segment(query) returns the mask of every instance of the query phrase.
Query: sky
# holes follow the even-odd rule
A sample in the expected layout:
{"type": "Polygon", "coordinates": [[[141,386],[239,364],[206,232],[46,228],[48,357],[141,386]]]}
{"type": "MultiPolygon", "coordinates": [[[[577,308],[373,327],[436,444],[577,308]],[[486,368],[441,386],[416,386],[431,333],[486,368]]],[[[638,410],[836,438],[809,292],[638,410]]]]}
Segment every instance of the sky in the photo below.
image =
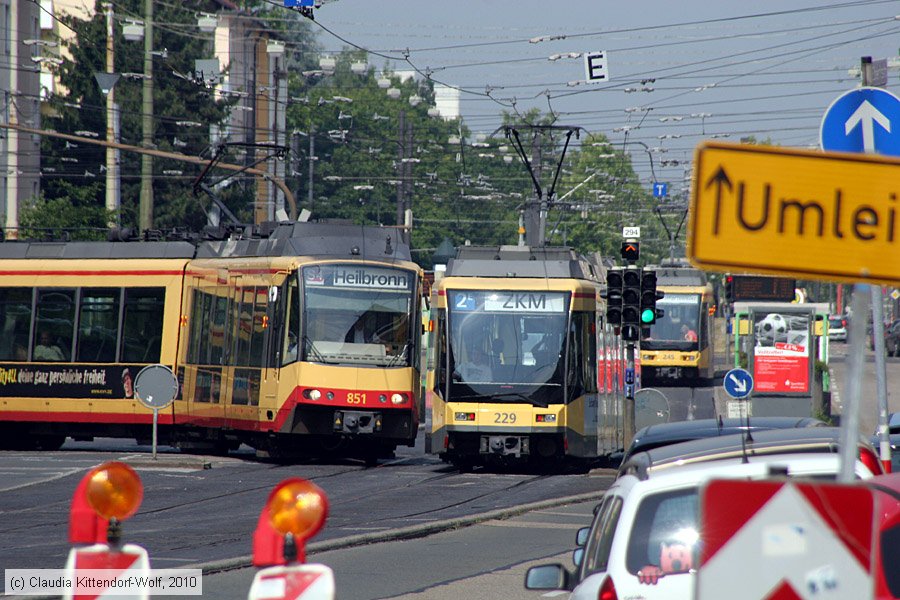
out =
{"type": "MultiPolygon", "coordinates": [[[[697,0],[611,2],[603,0],[562,0],[555,2],[528,0],[459,0],[441,3],[430,0],[327,0],[315,13],[321,43],[326,52],[337,52],[351,44],[372,51],[370,65],[429,73],[433,79],[461,89],[461,113],[471,131],[490,133],[500,124],[502,112],[523,112],[534,107],[557,114],[556,125],[569,125],[606,134],[617,147],[630,152],[635,169],[648,186],[653,181],[668,182],[671,195],[685,187],[693,151],[700,140],[715,138],[738,141],[747,135],[788,147],[818,148],[820,120],[833,99],[860,84],[847,70],[859,66],[860,57],[897,58],[900,47],[900,0],[746,2],[697,0]],[[584,59],[551,56],[606,51],[610,81],[585,85],[584,59]]],[[[898,70],[890,70],[887,88],[898,94],[898,70]]]]}

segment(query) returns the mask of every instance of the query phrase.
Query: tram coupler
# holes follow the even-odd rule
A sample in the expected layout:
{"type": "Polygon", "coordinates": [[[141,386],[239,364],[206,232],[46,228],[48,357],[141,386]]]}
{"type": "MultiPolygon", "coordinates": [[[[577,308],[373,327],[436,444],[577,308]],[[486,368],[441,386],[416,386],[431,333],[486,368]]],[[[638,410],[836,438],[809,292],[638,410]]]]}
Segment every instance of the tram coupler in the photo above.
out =
{"type": "Polygon", "coordinates": [[[383,421],[380,413],[363,411],[334,411],[333,427],[334,431],[338,432],[354,434],[369,434],[381,431],[383,421]]]}
{"type": "Polygon", "coordinates": [[[517,457],[530,454],[530,440],[528,436],[481,436],[479,451],[482,454],[509,456],[513,456],[517,457]]]}

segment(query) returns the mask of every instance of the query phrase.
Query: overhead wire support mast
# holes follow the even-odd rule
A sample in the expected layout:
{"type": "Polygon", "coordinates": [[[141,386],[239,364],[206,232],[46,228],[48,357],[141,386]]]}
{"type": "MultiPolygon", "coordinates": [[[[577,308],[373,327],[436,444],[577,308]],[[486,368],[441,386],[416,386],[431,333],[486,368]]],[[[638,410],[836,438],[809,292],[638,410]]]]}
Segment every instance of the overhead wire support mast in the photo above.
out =
{"type": "Polygon", "coordinates": [[[521,126],[532,130],[535,159],[530,162],[527,156],[516,127],[507,125],[503,127],[506,138],[514,142],[514,146],[518,155],[527,169],[532,181],[536,196],[535,200],[525,203],[525,244],[532,247],[540,247],[545,245],[547,214],[554,195],[571,136],[575,134],[578,140],[581,126],[531,125],[521,126]],[[540,183],[540,145],[537,141],[537,133],[547,131],[566,131],[565,143],[559,157],[552,183],[546,194],[540,183]],[[536,173],[534,164],[538,165],[536,173]]]}

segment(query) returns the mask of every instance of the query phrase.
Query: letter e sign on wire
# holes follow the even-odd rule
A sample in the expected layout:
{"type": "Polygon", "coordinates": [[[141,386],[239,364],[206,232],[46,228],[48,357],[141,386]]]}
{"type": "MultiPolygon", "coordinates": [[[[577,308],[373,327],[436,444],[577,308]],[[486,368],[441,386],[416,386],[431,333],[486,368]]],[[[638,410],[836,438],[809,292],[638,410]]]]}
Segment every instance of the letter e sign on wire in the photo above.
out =
{"type": "Polygon", "coordinates": [[[585,70],[585,80],[589,83],[596,83],[605,82],[609,80],[606,51],[597,51],[595,52],[584,52],[585,70]]]}

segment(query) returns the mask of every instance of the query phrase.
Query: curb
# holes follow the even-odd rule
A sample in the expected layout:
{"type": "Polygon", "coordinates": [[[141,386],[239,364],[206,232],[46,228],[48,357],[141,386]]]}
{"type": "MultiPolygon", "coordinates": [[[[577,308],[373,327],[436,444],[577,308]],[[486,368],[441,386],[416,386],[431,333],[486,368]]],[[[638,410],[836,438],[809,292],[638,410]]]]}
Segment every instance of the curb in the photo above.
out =
{"type": "MultiPolygon", "coordinates": [[[[313,543],[306,545],[307,555],[377,543],[417,538],[474,525],[485,521],[510,518],[530,511],[567,505],[601,498],[605,490],[598,491],[515,506],[503,509],[498,509],[470,516],[405,527],[382,532],[355,535],[313,543]]],[[[185,565],[183,568],[201,569],[204,575],[233,570],[252,567],[252,555],[230,559],[185,565]]]]}

